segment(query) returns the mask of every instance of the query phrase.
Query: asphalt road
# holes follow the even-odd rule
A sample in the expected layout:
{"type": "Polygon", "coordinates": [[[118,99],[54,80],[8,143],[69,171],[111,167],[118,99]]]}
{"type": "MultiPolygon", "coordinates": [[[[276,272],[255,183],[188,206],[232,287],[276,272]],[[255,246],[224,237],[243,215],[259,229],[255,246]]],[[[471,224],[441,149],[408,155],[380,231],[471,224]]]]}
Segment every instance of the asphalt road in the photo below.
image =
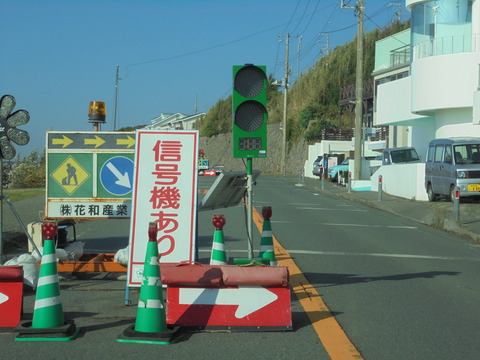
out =
{"type": "Polygon", "coordinates": [[[366,359],[477,359],[480,352],[480,345],[475,334],[479,334],[480,312],[478,306],[480,299],[480,286],[478,280],[480,265],[480,251],[478,244],[394,215],[361,204],[327,196],[304,187],[296,187],[278,177],[263,176],[256,189],[256,203],[258,207],[269,204],[273,208],[272,227],[277,237],[327,304],[355,346],[366,359]]]}
{"type": "MultiPolygon", "coordinates": [[[[81,328],[80,334],[73,342],[14,342],[15,334],[8,330],[0,331],[1,354],[9,354],[11,358],[22,359],[30,358],[34,355],[46,359],[80,359],[100,357],[118,359],[161,357],[171,359],[201,359],[224,358],[232,359],[259,358],[292,359],[301,356],[305,359],[329,359],[328,355],[310,324],[309,319],[294,296],[292,296],[292,320],[294,324],[294,331],[254,332],[219,332],[189,333],[182,337],[179,342],[168,346],[118,343],[115,341],[128,325],[134,323],[137,309],[138,289],[130,289],[128,295],[132,306],[126,306],[125,301],[127,297],[125,280],[118,280],[118,274],[85,274],[79,273],[60,282],[62,302],[66,319],[73,319],[76,325],[81,328]]],[[[227,224],[224,229],[224,238],[229,248],[229,256],[241,257],[247,255],[244,209],[239,206],[218,211],[205,211],[198,214],[199,230],[198,228],[199,260],[204,263],[209,263],[213,234],[215,229],[212,224],[213,213],[222,212],[227,218],[227,224]]],[[[83,221],[76,225],[77,240],[85,242],[85,251],[104,251],[112,252],[125,246],[128,240],[129,220],[106,220],[104,221],[83,221]]],[[[31,319],[35,300],[35,293],[29,290],[24,297],[24,320],[31,319]]],[[[214,178],[199,178],[199,198],[203,196],[204,191],[212,184],[214,178]]]]}
{"type": "MultiPolygon", "coordinates": [[[[262,206],[271,206],[273,211],[272,222],[273,233],[323,299],[352,342],[365,359],[477,359],[480,352],[478,337],[480,289],[478,278],[480,267],[480,250],[476,244],[392,214],[294,184],[281,177],[261,175],[255,188],[254,205],[260,213],[262,206]]],[[[108,357],[121,359],[136,356],[165,356],[172,359],[182,358],[209,359],[215,356],[232,359],[261,358],[290,359],[294,358],[315,359],[336,358],[323,344],[296,296],[292,294],[292,313],[294,330],[285,332],[237,333],[193,333],[177,344],[165,347],[115,343],[115,337],[135,319],[136,306],[125,306],[125,283],[108,274],[91,274],[75,280],[61,282],[66,317],[73,318],[83,329],[80,338],[68,343],[15,343],[11,333],[0,333],[1,348],[16,358],[27,358],[34,352],[47,359],[68,357],[74,359],[97,357],[108,349],[108,357]]],[[[198,212],[199,262],[208,263],[214,228],[211,222],[214,213],[223,213],[228,220],[223,233],[230,257],[246,256],[248,250],[244,208],[240,207],[198,212]]],[[[113,251],[125,247],[128,241],[129,220],[84,221],[77,225],[77,239],[85,242],[86,251],[113,251]]],[[[25,296],[25,318],[31,316],[35,294],[30,293],[25,296]]],[[[199,198],[215,179],[202,176],[199,180],[199,198]]],[[[136,304],[138,294],[134,289],[130,294],[132,305],[136,304]]],[[[255,230],[254,249],[258,249],[260,235],[255,230]]]]}

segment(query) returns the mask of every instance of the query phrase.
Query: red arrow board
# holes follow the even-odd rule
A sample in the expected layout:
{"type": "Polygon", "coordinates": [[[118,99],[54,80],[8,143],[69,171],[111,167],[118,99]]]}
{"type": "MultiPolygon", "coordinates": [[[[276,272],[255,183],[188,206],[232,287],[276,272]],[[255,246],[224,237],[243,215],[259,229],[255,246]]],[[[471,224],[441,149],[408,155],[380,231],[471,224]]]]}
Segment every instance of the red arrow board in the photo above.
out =
{"type": "Polygon", "coordinates": [[[23,290],[23,282],[0,282],[0,327],[14,327],[18,325],[20,321],[21,317],[21,313],[23,290]]]}
{"type": "Polygon", "coordinates": [[[168,286],[166,298],[167,304],[167,323],[184,326],[207,327],[274,327],[291,328],[291,314],[290,291],[288,287],[241,286],[237,287],[205,288],[168,286]]]}

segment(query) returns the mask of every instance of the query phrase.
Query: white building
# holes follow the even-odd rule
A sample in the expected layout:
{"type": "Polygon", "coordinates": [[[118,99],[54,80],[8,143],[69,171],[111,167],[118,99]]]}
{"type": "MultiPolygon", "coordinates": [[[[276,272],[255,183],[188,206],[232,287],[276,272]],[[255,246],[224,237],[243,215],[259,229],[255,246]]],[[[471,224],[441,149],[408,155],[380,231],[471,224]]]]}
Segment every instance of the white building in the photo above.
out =
{"type": "Polygon", "coordinates": [[[474,122],[474,108],[480,112],[478,100],[474,106],[474,99],[480,86],[480,0],[438,0],[434,1],[414,0],[406,0],[406,7],[411,13],[411,29],[395,35],[377,43],[376,64],[374,74],[376,83],[374,123],[378,126],[401,126],[391,129],[388,146],[414,146],[424,161],[429,140],[437,138],[456,136],[471,136],[480,137],[480,126],[478,117],[474,122]],[[394,55],[394,49],[400,49],[405,45],[405,51],[409,48],[410,64],[386,63],[386,53],[377,52],[382,49],[382,42],[389,46],[382,50],[394,55]],[[389,81],[380,81],[390,76],[389,81]]]}
{"type": "MultiPolygon", "coordinates": [[[[406,7],[411,13],[411,28],[376,43],[375,68],[373,73],[375,80],[375,103],[374,124],[378,126],[389,126],[391,131],[387,147],[414,146],[424,162],[429,141],[436,138],[459,136],[467,136],[480,137],[480,0],[406,0],[406,7]]],[[[383,191],[410,199],[427,200],[424,184],[425,168],[424,163],[380,167],[371,179],[371,188],[376,189],[379,176],[383,179],[383,191]]]]}
{"type": "Polygon", "coordinates": [[[184,114],[178,113],[173,114],[163,114],[151,120],[151,125],[144,127],[147,129],[154,129],[169,130],[173,129],[180,130],[190,130],[194,129],[194,124],[202,119],[205,115],[205,113],[201,113],[188,116],[184,114]]]}

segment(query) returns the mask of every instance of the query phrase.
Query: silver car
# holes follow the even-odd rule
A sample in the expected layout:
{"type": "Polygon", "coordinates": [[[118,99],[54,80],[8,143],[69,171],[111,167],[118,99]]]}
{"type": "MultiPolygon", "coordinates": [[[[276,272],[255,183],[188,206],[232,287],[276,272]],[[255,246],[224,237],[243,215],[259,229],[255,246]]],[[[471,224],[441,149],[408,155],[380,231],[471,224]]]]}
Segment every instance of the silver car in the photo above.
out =
{"type": "Polygon", "coordinates": [[[455,187],[458,186],[460,191],[460,197],[480,197],[480,138],[446,138],[432,140],[429,145],[425,167],[425,186],[429,201],[436,201],[439,195],[449,196],[453,202],[455,194],[455,187]]]}
{"type": "Polygon", "coordinates": [[[323,156],[318,156],[316,160],[315,160],[313,164],[312,173],[314,176],[318,176],[321,177],[323,170],[324,161],[323,160],[323,156]]]}

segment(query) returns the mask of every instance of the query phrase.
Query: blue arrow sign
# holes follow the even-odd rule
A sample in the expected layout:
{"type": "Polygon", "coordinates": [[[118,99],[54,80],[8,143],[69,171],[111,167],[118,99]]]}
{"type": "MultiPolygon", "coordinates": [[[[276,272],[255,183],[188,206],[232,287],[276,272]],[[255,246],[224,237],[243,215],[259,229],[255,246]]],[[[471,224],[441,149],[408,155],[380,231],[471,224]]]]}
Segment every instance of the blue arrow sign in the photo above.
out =
{"type": "Polygon", "coordinates": [[[110,159],[104,163],[100,171],[100,180],[104,188],[113,195],[122,196],[132,191],[133,185],[134,164],[132,160],[126,157],[121,156],[117,156],[110,159]]]}

